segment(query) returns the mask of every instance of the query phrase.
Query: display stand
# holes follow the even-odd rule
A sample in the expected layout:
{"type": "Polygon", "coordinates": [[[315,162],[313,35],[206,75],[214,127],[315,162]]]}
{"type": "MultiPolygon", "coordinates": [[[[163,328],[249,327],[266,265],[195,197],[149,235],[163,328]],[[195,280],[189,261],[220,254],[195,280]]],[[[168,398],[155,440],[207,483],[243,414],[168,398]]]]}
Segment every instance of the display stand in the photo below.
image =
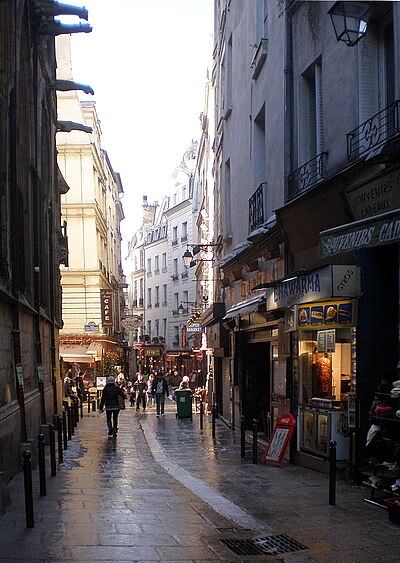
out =
{"type": "Polygon", "coordinates": [[[283,458],[288,444],[294,430],[296,422],[294,416],[288,413],[278,419],[275,426],[270,439],[267,445],[266,450],[262,459],[262,463],[274,463],[281,464],[283,458]]]}

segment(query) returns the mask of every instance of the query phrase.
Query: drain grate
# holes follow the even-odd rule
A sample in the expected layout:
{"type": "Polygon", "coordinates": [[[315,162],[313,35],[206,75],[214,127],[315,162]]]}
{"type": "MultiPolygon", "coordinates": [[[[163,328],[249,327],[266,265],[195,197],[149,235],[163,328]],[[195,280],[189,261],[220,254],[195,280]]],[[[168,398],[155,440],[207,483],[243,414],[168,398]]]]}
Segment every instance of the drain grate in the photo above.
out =
{"type": "Polygon", "coordinates": [[[237,555],[278,555],[308,549],[308,547],[284,534],[280,534],[256,539],[220,539],[221,542],[237,555]]]}

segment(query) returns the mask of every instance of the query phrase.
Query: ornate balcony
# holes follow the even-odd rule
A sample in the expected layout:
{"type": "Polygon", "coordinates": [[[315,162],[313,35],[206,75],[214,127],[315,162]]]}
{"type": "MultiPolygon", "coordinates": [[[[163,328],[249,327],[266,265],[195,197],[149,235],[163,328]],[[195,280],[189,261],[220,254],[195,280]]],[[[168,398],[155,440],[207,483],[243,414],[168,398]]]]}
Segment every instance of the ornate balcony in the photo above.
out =
{"type": "Polygon", "coordinates": [[[324,175],[324,160],[326,156],[326,152],[321,152],[321,153],[295,170],[289,175],[288,192],[288,200],[289,200],[310,189],[323,179],[324,175]]]}
{"type": "Polygon", "coordinates": [[[372,150],[377,148],[400,133],[400,99],[379,112],[353,130],[347,134],[347,149],[349,162],[364,156],[372,150]]]}
{"type": "Polygon", "coordinates": [[[266,207],[267,183],[263,182],[259,186],[250,198],[249,201],[249,233],[261,226],[267,220],[266,213],[266,207]]]}

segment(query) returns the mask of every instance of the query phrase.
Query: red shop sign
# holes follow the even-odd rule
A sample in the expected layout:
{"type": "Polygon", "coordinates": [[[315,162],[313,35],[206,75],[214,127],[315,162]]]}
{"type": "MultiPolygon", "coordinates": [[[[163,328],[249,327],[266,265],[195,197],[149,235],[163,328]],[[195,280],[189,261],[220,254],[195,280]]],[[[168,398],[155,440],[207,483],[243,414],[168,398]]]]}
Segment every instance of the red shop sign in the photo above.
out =
{"type": "Polygon", "coordinates": [[[296,421],[294,416],[288,413],[278,419],[266,448],[262,461],[264,463],[268,462],[280,464],[284,456],[286,449],[295,427],[296,421]]]}

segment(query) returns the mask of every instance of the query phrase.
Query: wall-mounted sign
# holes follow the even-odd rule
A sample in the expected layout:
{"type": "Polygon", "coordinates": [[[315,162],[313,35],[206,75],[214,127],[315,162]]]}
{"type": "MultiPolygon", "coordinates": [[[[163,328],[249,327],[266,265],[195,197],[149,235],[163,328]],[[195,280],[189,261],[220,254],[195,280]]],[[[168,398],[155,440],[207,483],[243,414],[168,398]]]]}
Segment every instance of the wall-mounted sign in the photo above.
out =
{"type": "Polygon", "coordinates": [[[335,301],[312,303],[305,305],[297,305],[295,310],[296,326],[297,329],[316,329],[331,328],[350,327],[355,325],[355,312],[354,303],[349,300],[344,301],[335,301]]]}
{"type": "Polygon", "coordinates": [[[370,248],[383,245],[397,243],[400,241],[400,214],[399,209],[395,211],[380,215],[373,219],[359,221],[321,232],[320,237],[320,256],[325,257],[347,252],[354,251],[363,248],[370,248]]]}
{"type": "Polygon", "coordinates": [[[99,325],[92,321],[84,325],[84,331],[87,332],[99,332],[100,328],[99,325]]]}
{"type": "Polygon", "coordinates": [[[187,332],[201,332],[202,330],[202,323],[200,322],[192,322],[190,325],[188,322],[187,327],[187,332]]]}
{"type": "Polygon", "coordinates": [[[398,170],[382,176],[377,179],[362,186],[352,189],[345,194],[347,198],[353,213],[356,220],[359,220],[378,215],[382,213],[386,213],[400,208],[400,172],[398,170]]]}
{"type": "Polygon", "coordinates": [[[139,328],[143,323],[143,317],[140,315],[132,315],[132,316],[122,319],[121,322],[122,326],[127,330],[133,330],[139,328]]]}
{"type": "Polygon", "coordinates": [[[145,357],[158,357],[162,355],[161,348],[158,346],[147,346],[143,348],[143,349],[145,357]]]}
{"type": "Polygon", "coordinates": [[[102,289],[100,290],[101,306],[101,311],[102,325],[106,327],[113,327],[113,296],[111,290],[102,289]]]}
{"type": "Polygon", "coordinates": [[[279,308],[286,308],[298,303],[306,303],[323,299],[343,297],[355,297],[359,295],[359,271],[357,267],[352,265],[332,265],[319,269],[313,270],[305,275],[301,275],[280,283],[273,289],[267,290],[267,310],[271,310],[279,308]]]}

